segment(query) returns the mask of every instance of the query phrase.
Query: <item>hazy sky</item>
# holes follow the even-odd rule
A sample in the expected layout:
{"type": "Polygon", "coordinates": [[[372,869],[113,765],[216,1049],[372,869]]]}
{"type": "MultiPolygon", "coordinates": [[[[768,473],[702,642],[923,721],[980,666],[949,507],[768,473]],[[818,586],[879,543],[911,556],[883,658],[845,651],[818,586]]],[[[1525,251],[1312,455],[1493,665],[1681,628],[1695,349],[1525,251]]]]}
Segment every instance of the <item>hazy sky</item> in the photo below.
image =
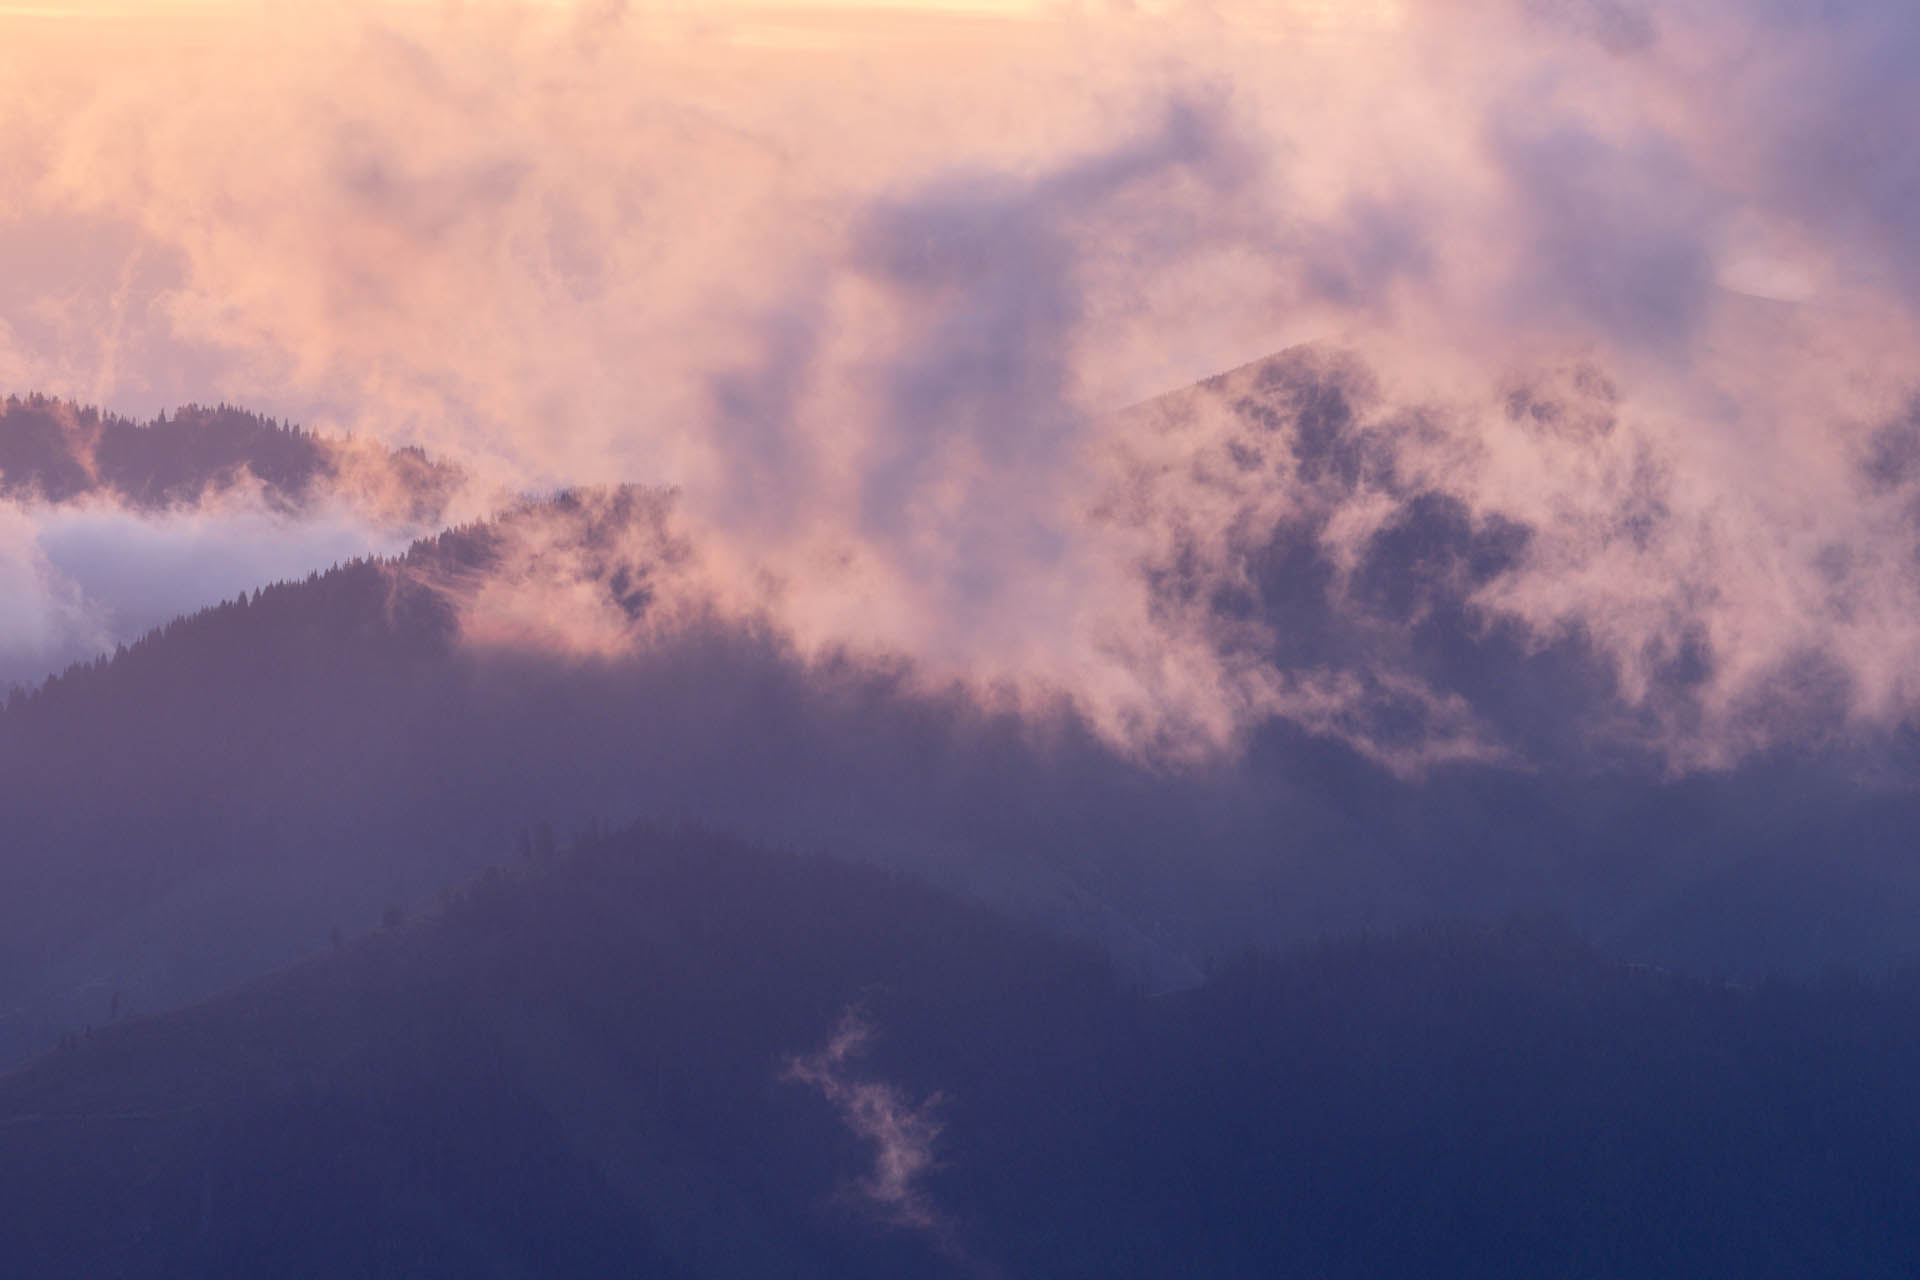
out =
{"type": "Polygon", "coordinates": [[[228,399],[317,426],[427,445],[507,488],[623,478],[678,487],[704,590],[776,616],[805,643],[913,653],[932,671],[1075,691],[1117,730],[1175,722],[1213,739],[1264,713],[1341,704],[1346,677],[1224,665],[1213,619],[1172,617],[1139,572],[1174,548],[1240,590],[1248,524],[1311,516],[1335,572],[1350,573],[1413,494],[1436,493],[1531,531],[1522,563],[1472,589],[1474,616],[1550,645],[1575,635],[1607,656],[1630,708],[1679,649],[1711,655],[1691,709],[1663,721],[1676,761],[1721,762],[1775,733],[1751,709],[1818,669],[1852,725],[1902,724],[1916,703],[1915,485],[1920,157],[1909,136],[1920,20],[1895,4],[1728,0],[1421,0],[1243,5],[1162,3],[937,5],[475,4],[6,6],[0,54],[0,381],[143,414],[180,401],[228,399]],[[1288,474],[1221,480],[1198,461],[1227,448],[1225,418],[1145,433],[1115,424],[1114,409],[1308,339],[1358,351],[1377,383],[1368,411],[1400,479],[1319,508],[1288,474]],[[1544,386],[1579,401],[1593,429],[1548,429],[1513,408],[1544,386]],[[1138,519],[1103,518],[1125,488],[1138,519]]]}

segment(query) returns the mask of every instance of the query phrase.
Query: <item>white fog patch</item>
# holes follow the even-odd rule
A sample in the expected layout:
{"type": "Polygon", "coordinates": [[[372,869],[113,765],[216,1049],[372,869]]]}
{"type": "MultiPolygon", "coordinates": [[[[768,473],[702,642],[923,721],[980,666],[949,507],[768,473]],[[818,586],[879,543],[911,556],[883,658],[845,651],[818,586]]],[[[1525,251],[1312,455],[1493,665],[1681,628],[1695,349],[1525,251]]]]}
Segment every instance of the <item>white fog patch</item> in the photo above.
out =
{"type": "Polygon", "coordinates": [[[0,504],[0,629],[0,687],[31,681],[76,658],[110,645],[108,628],[77,586],[53,568],[39,542],[31,514],[13,504],[0,504]]]}
{"type": "Polygon", "coordinates": [[[6,503],[0,511],[0,684],[31,684],[73,662],[91,659],[172,619],[279,580],[301,577],[357,557],[392,555],[406,548],[408,532],[369,522],[346,505],[325,501],[295,515],[275,509],[256,492],[234,489],[193,508],[143,512],[103,498],[58,505],[6,503]]]}

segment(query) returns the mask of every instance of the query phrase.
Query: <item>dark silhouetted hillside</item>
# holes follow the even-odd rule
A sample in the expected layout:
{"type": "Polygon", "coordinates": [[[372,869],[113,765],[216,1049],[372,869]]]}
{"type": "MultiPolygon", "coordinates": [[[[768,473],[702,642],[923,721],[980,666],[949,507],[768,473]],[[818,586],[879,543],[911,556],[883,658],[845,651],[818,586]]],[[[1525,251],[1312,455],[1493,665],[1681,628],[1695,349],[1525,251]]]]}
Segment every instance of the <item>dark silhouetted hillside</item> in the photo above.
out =
{"type": "MultiPolygon", "coordinates": [[[[1908,835],[1920,822],[1911,734],[1854,747],[1819,740],[1674,779],[1651,752],[1657,730],[1693,700],[1712,654],[1675,651],[1646,722],[1625,724],[1605,657],[1576,630],[1543,648],[1486,610],[1481,598],[1525,561],[1529,531],[1420,486],[1397,470],[1361,368],[1305,349],[1266,360],[1139,410],[1172,431],[1195,414],[1232,429],[1207,470],[1234,478],[1230,545],[1142,565],[1157,607],[1212,636],[1226,661],[1333,679],[1360,693],[1325,734],[1277,716],[1252,724],[1221,758],[1192,768],[1165,768],[1101,737],[1065,700],[1023,714],[917,678],[909,657],[802,656],[772,623],[656,604],[661,577],[677,555],[668,499],[638,488],[565,494],[426,541],[395,562],[356,562],[204,611],[9,701],[0,717],[0,1064],[125,1008],[149,1013],[279,965],[508,856],[512,831],[677,817],[911,870],[1105,945],[1128,971],[1175,988],[1233,949],[1436,919],[1554,910],[1618,955],[1710,975],[1887,968],[1920,954],[1920,873],[1908,835]],[[477,643],[461,610],[490,587],[531,588],[513,624],[540,623],[550,599],[588,605],[633,643],[577,648],[517,637],[477,643]],[[1515,753],[1503,760],[1392,770],[1450,732],[1441,705],[1466,706],[1515,753]],[[1341,560],[1334,535],[1343,504],[1380,498],[1397,512],[1341,560]],[[1305,486],[1277,518],[1271,486],[1305,486]]],[[[169,444],[168,460],[119,464],[117,491],[155,501],[253,451],[287,494],[319,475],[315,438],[224,408],[136,428],[41,400],[17,408],[22,439],[92,440],[93,476],[109,438],[169,444]]],[[[1146,520],[1180,496],[1165,466],[1105,518],[1146,520]]],[[[48,443],[31,474],[73,477],[48,443]]]]}
{"type": "Polygon", "coordinates": [[[902,878],[829,860],[768,853],[700,833],[639,830],[547,851],[452,894],[426,918],[347,939],[332,953],[191,1008],[86,1034],[0,1083],[0,1255],[33,1276],[283,1275],[1320,1277],[1905,1276],[1920,1251],[1919,983],[1911,977],[1741,988],[1619,965],[1547,925],[1436,928],[1232,962],[1188,993],[1150,998],[1117,981],[1099,956],[902,878]]]}
{"type": "MultiPolygon", "coordinates": [[[[226,404],[210,407],[188,405],[143,424],[71,402],[35,395],[23,399],[10,395],[0,406],[0,496],[60,503],[95,494],[147,509],[194,504],[249,477],[259,482],[271,501],[296,509],[340,478],[345,459],[339,442],[226,404]]],[[[432,522],[444,508],[458,482],[457,472],[414,449],[376,449],[384,499],[404,494],[402,515],[416,522],[432,522]]]]}
{"type": "Polygon", "coordinates": [[[1627,957],[1739,975],[1898,964],[1920,940],[1920,889],[1906,839],[1920,812],[1909,790],[1859,787],[1845,771],[1794,760],[1672,782],[1632,773],[1458,767],[1402,780],[1344,747],[1274,720],[1233,761],[1186,772],[1155,768],[1109,746],[1066,707],[1028,719],[915,683],[905,666],[833,656],[803,661],[777,631],[711,616],[679,615],[618,657],[466,644],[450,586],[490,573],[515,520],[580,521],[572,546],[583,583],[625,617],[650,609],[646,570],[608,552],[623,522],[657,522],[658,498],[622,491],[537,505],[421,544],[400,562],[359,561],[180,620],[110,658],[74,669],[0,710],[0,811],[7,815],[0,914],[0,1061],[16,1060],[120,1009],[150,1013],[283,963],[509,856],[512,831],[680,817],[914,871],[1106,945],[1128,971],[1179,987],[1213,954],[1355,929],[1549,908],[1627,957]]]}

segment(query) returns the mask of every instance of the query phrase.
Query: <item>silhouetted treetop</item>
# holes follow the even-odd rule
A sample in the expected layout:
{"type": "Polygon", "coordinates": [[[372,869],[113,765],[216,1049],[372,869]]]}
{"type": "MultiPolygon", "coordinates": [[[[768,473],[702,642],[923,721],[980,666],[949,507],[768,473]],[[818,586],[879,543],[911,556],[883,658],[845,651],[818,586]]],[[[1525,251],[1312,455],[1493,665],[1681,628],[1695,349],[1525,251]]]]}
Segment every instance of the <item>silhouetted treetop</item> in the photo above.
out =
{"type": "MultiPolygon", "coordinates": [[[[0,496],[64,502],[99,493],[147,510],[192,503],[253,477],[272,502],[298,508],[339,479],[347,465],[343,442],[224,403],[213,406],[189,404],[144,424],[73,402],[34,394],[0,401],[0,496]]],[[[459,480],[456,470],[415,448],[386,449],[370,447],[387,477],[384,488],[406,496],[410,516],[427,521],[439,515],[459,480]]]]}

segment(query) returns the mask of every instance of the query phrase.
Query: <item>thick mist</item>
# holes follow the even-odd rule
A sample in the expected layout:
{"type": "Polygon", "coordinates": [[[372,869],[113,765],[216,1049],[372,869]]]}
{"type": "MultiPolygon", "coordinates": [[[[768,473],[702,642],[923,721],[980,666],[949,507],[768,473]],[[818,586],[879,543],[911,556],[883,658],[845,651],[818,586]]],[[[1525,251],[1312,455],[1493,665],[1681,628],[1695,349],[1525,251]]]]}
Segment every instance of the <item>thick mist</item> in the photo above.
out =
{"type": "MultiPolygon", "coordinates": [[[[0,359],[7,379],[132,410],[217,394],[320,425],[423,444],[505,491],[620,478],[678,490],[678,531],[699,550],[703,591],[740,615],[768,618],[804,648],[909,656],[932,680],[1078,701],[1116,741],[1173,760],[1229,748],[1274,713],[1400,761],[1523,757],[1525,744],[1403,654],[1418,602],[1373,637],[1374,659],[1276,673],[1246,653],[1286,638],[1285,610],[1223,646],[1215,609],[1175,608],[1142,571],[1181,562],[1215,599],[1261,594],[1236,548],[1305,526],[1344,596],[1372,546],[1444,508],[1472,530],[1511,530],[1501,571],[1462,580],[1465,622],[1529,655],[1579,647],[1610,685],[1593,731],[1633,739],[1670,769],[1717,768],[1790,739],[1885,734],[1911,715],[1915,261],[1904,223],[1912,158],[1893,139],[1913,93],[1893,51],[1912,47],[1914,22],[1893,6],[1574,3],[1216,6],[998,17],[636,7],[357,8],[298,18],[244,7],[86,25],[14,18],[0,239],[9,296],[0,359]],[[1246,443],[1232,415],[1195,409],[1171,427],[1116,410],[1306,339],[1352,354],[1368,385],[1353,408],[1377,468],[1342,492],[1246,443]],[[1359,730],[1382,688],[1434,727],[1390,751],[1359,730]],[[149,38],[166,49],[154,76],[112,75],[149,38]]],[[[45,582],[27,631],[85,630],[85,595],[20,551],[9,573],[45,582]]]]}

